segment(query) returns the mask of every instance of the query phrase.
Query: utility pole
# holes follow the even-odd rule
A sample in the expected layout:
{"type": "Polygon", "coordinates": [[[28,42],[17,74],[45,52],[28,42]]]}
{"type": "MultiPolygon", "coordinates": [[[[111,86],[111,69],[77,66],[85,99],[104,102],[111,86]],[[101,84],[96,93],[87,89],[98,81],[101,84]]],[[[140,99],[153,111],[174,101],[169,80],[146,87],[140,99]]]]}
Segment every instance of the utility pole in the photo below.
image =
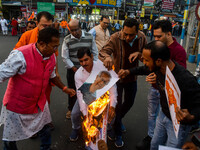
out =
{"type": "Polygon", "coordinates": [[[185,33],[186,21],[187,21],[188,13],[190,2],[190,0],[187,0],[185,9],[184,14],[183,23],[182,28],[181,39],[180,44],[182,47],[184,38],[185,33]]]}

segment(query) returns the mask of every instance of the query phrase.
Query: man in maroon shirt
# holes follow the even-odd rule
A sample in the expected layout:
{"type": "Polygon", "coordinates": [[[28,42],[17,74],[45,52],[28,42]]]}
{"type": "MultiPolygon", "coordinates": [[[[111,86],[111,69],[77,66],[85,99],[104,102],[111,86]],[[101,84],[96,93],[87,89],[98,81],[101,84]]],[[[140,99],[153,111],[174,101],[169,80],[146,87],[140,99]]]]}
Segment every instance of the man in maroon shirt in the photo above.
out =
{"type": "MultiPolygon", "coordinates": [[[[159,20],[154,23],[154,36],[155,40],[157,40],[161,41],[167,45],[170,50],[170,58],[172,61],[176,61],[179,64],[186,68],[186,53],[183,47],[178,43],[174,37],[172,37],[172,25],[170,21],[166,20],[159,20]]],[[[157,116],[160,108],[159,103],[160,99],[160,95],[159,91],[152,86],[151,87],[148,96],[148,134],[141,142],[136,145],[136,148],[140,150],[148,150],[150,147],[151,140],[153,136],[154,132],[155,125],[157,116]]]]}

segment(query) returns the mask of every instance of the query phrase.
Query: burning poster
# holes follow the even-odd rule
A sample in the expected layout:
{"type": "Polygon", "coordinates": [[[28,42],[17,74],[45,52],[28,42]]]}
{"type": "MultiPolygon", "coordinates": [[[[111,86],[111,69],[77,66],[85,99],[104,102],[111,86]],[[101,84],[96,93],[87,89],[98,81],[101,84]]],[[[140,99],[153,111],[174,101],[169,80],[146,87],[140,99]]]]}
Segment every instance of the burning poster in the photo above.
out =
{"type": "Polygon", "coordinates": [[[166,71],[165,86],[165,91],[168,102],[168,104],[170,112],[171,117],[173,124],[174,129],[176,137],[176,138],[178,137],[178,133],[180,125],[180,121],[179,123],[176,117],[176,109],[177,107],[180,108],[180,97],[181,93],[177,83],[173,75],[169,69],[170,68],[166,67],[166,71]]]}
{"type": "Polygon", "coordinates": [[[84,118],[83,125],[82,130],[83,128],[83,134],[86,146],[88,147],[88,149],[94,150],[98,150],[97,142],[101,139],[105,141],[106,141],[107,133],[108,114],[109,110],[109,105],[111,100],[110,95],[111,97],[109,90],[115,86],[115,84],[119,79],[117,75],[113,70],[109,71],[104,67],[103,63],[99,60],[98,60],[89,77],[88,78],[78,90],[80,90],[83,96],[83,101],[87,104],[88,108],[87,107],[88,112],[86,118],[84,118]]]}

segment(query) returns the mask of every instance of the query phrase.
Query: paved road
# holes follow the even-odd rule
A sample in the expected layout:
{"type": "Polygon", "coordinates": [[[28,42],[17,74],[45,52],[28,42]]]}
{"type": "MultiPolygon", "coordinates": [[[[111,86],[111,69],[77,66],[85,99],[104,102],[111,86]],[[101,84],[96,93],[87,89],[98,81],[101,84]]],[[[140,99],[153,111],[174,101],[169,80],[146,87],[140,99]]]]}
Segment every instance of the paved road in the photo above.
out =
{"type": "MultiPolygon", "coordinates": [[[[134,105],[132,108],[123,120],[123,122],[127,130],[127,132],[123,134],[125,145],[121,150],[136,150],[135,145],[146,135],[147,131],[147,96],[149,85],[145,81],[145,77],[138,77],[138,90],[135,101],[134,105]]],[[[71,130],[71,121],[64,118],[67,111],[67,95],[65,94],[61,90],[54,86],[51,96],[51,100],[50,109],[52,116],[53,124],[55,125],[55,129],[52,133],[52,146],[53,150],[80,150],[84,149],[84,142],[81,136],[77,142],[70,142],[68,137],[69,137],[71,130]]],[[[12,49],[16,43],[18,38],[16,37],[8,36],[6,37],[0,36],[0,64],[5,60],[12,49]]],[[[40,141],[39,139],[29,139],[23,141],[17,142],[19,150],[35,150],[39,149],[40,141]]],[[[59,69],[59,73],[64,83],[66,83],[66,71],[63,63],[60,56],[59,54],[58,60],[59,69]]],[[[2,101],[5,90],[7,85],[7,81],[6,81],[0,85],[0,99],[1,99],[0,103],[2,106],[2,101]]],[[[108,141],[109,150],[115,150],[114,142],[108,141]]],[[[188,64],[188,68],[194,71],[195,65],[193,64],[188,64]]],[[[2,127],[0,127],[0,138],[2,138],[2,127]]],[[[0,139],[0,150],[3,146],[0,139]]],[[[59,39],[62,45],[63,38],[59,39]]],[[[59,47],[59,53],[60,55],[61,47],[59,47]]]]}

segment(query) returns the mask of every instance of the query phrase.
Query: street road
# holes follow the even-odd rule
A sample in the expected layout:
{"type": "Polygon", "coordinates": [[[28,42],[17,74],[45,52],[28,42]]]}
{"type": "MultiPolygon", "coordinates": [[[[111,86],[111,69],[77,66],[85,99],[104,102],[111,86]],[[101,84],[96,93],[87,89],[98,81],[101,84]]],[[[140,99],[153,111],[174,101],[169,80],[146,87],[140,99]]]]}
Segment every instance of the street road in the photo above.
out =
{"type": "MultiPolygon", "coordinates": [[[[125,143],[124,147],[120,150],[136,150],[135,146],[143,137],[147,135],[147,96],[148,92],[149,84],[145,82],[145,77],[138,77],[138,89],[134,104],[132,108],[128,113],[123,120],[123,123],[128,131],[122,135],[125,143]]],[[[80,150],[84,149],[84,141],[81,136],[77,142],[70,142],[69,137],[71,130],[71,121],[66,119],[65,115],[67,111],[67,103],[68,99],[66,94],[56,87],[54,87],[51,96],[51,100],[50,109],[52,117],[53,123],[55,125],[55,129],[52,133],[52,150],[80,150]]],[[[17,42],[18,37],[7,36],[7,37],[0,35],[0,65],[4,61],[17,42]]],[[[39,150],[40,141],[38,137],[37,139],[30,139],[21,141],[17,143],[19,150],[39,150]]],[[[63,82],[67,85],[66,78],[66,70],[63,63],[60,55],[61,53],[61,45],[59,48],[58,64],[59,68],[58,66],[59,73],[63,82]]],[[[0,84],[0,99],[1,99],[0,103],[2,106],[2,101],[7,84],[7,80],[4,83],[0,84]]],[[[114,142],[108,140],[108,144],[109,150],[113,150],[118,149],[114,146],[114,142]]],[[[194,71],[195,65],[193,64],[188,64],[188,68],[194,71]]],[[[2,132],[3,128],[1,125],[0,130],[0,137],[2,140],[2,132]]],[[[0,139],[0,149],[3,149],[3,144],[0,139]]],[[[62,46],[63,39],[64,38],[60,38],[60,43],[62,46]]],[[[1,106],[0,109],[1,111],[1,106]]]]}

